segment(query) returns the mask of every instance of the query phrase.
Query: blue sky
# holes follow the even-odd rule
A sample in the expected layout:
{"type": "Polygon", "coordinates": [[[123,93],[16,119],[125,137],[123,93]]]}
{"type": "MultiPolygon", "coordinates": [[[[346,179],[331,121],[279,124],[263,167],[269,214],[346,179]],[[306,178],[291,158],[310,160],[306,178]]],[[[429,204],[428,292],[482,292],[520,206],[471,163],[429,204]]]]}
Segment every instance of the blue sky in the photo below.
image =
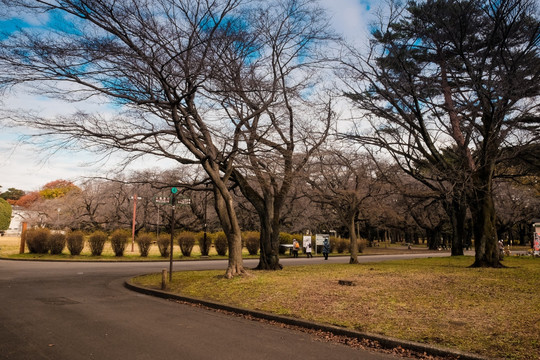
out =
{"type": "MultiPolygon", "coordinates": [[[[7,128],[0,123],[0,187],[0,193],[12,187],[28,191],[39,190],[45,183],[58,179],[65,179],[77,182],[87,176],[97,176],[106,169],[114,170],[117,166],[115,159],[111,159],[106,163],[90,164],[100,156],[83,151],[76,152],[66,151],[49,154],[41,148],[35,145],[21,143],[21,139],[30,134],[27,129],[19,128],[7,128]]],[[[337,32],[350,40],[365,39],[368,19],[373,7],[369,1],[360,0],[322,0],[321,4],[328,9],[337,32]]],[[[94,111],[98,112],[107,111],[107,105],[96,103],[87,103],[69,104],[35,95],[20,89],[15,93],[6,93],[0,100],[0,108],[29,109],[37,111],[43,115],[67,114],[77,110],[94,111]]],[[[17,13],[17,16],[9,16],[0,17],[0,30],[7,32],[13,31],[19,26],[30,28],[36,28],[50,26],[59,26],[59,18],[26,18],[17,13]]],[[[133,168],[146,166],[144,161],[136,163],[133,168]]],[[[172,165],[164,161],[160,167],[165,168],[172,165]]],[[[151,162],[153,168],[156,162],[151,162]]]]}

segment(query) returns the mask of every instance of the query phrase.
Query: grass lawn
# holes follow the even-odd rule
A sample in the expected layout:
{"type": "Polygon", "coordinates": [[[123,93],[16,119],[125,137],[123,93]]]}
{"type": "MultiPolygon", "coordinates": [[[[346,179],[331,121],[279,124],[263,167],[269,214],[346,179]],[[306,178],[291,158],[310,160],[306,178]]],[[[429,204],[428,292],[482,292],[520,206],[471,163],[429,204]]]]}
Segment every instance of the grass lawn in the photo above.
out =
{"type": "MultiPolygon", "coordinates": [[[[261,310],[419,342],[430,343],[475,353],[492,358],[517,359],[540,359],[540,259],[527,257],[508,257],[504,259],[505,269],[468,269],[474,260],[470,257],[449,257],[396,261],[356,265],[336,264],[288,267],[276,272],[252,271],[251,276],[239,277],[229,280],[222,278],[223,271],[175,272],[170,290],[184,295],[213,300],[246,308],[261,310]],[[356,281],[356,286],[338,286],[339,279],[356,281]]],[[[149,287],[160,287],[161,274],[138,277],[134,282],[149,287]]]]}

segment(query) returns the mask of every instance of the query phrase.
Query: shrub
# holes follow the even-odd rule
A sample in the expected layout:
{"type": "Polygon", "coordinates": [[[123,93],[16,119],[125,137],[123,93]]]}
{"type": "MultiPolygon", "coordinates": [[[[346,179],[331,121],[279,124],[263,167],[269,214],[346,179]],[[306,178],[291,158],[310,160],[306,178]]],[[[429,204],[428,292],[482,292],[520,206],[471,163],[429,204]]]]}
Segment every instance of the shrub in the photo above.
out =
{"type": "Polygon", "coordinates": [[[157,240],[158,248],[162,257],[168,257],[170,253],[170,235],[168,234],[160,234],[157,240]]]}
{"type": "Polygon", "coordinates": [[[195,235],[191,232],[182,232],[178,237],[178,242],[183,256],[189,257],[191,254],[193,247],[195,243],[195,235]]]}
{"type": "Polygon", "coordinates": [[[141,257],[147,257],[154,238],[151,234],[147,233],[142,233],[137,236],[136,241],[138,245],[139,249],[139,252],[141,257]]]}
{"type": "Polygon", "coordinates": [[[331,236],[329,237],[330,249],[330,253],[332,253],[336,250],[337,246],[341,239],[333,236],[331,236]]]}
{"type": "Polygon", "coordinates": [[[258,252],[260,248],[260,232],[256,232],[252,231],[254,232],[247,232],[243,234],[245,245],[250,255],[257,255],[258,252]]]}
{"type": "Polygon", "coordinates": [[[61,254],[66,244],[66,235],[60,232],[55,232],[50,234],[49,239],[49,245],[50,253],[53,255],[61,254]]]}
{"type": "Polygon", "coordinates": [[[45,254],[49,251],[49,242],[50,230],[45,228],[33,228],[35,229],[30,229],[26,231],[25,240],[29,249],[30,253],[45,254]]]}
{"type": "Polygon", "coordinates": [[[226,236],[224,232],[223,231],[216,233],[216,239],[215,237],[214,243],[216,250],[217,254],[221,256],[225,256],[227,254],[228,246],[228,241],[226,236]]]}
{"type": "Polygon", "coordinates": [[[80,231],[75,231],[67,234],[66,239],[68,250],[69,250],[71,255],[80,255],[84,247],[84,234],[80,231]]]}
{"type": "Polygon", "coordinates": [[[111,245],[113,250],[115,254],[115,256],[119,257],[123,256],[125,249],[130,237],[130,233],[128,230],[120,229],[116,229],[111,235],[111,245]]]}
{"type": "Polygon", "coordinates": [[[0,231],[3,235],[5,229],[6,230],[9,229],[9,226],[11,222],[12,211],[12,207],[5,199],[1,198],[0,199],[0,231]]]}
{"type": "Polygon", "coordinates": [[[108,237],[106,233],[102,231],[98,230],[94,232],[89,236],[89,243],[91,251],[92,256],[101,256],[103,249],[108,237]]]}
{"type": "Polygon", "coordinates": [[[348,239],[338,238],[334,238],[333,240],[335,245],[336,251],[340,254],[344,253],[350,246],[350,240],[348,239]]]}
{"type": "Polygon", "coordinates": [[[199,245],[202,257],[203,256],[208,256],[209,254],[212,243],[212,238],[213,238],[212,234],[208,233],[207,232],[206,243],[204,243],[204,232],[200,232],[195,235],[195,237],[199,245]]]}

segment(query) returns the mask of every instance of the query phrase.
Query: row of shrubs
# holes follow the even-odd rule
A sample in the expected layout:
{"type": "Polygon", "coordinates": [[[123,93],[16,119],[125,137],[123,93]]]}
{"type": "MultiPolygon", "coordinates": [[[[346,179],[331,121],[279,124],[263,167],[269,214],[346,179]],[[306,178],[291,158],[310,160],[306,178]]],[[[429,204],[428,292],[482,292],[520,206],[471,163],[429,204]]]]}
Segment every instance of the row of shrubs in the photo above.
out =
{"type": "MultiPolygon", "coordinates": [[[[82,231],[60,232],[53,232],[46,228],[35,228],[25,231],[24,238],[30,253],[43,254],[49,253],[53,255],[62,253],[66,246],[71,255],[80,255],[87,241],[92,256],[101,256],[106,243],[109,239],[115,256],[122,257],[131,237],[130,231],[121,229],[115,230],[109,235],[102,231],[95,231],[87,236],[82,231]]],[[[180,247],[183,256],[190,256],[194,246],[198,242],[203,256],[208,256],[212,242],[218,255],[226,256],[228,249],[228,243],[224,232],[214,233],[209,233],[205,242],[203,233],[182,232],[176,237],[176,241],[180,247]]],[[[162,234],[157,238],[155,234],[147,233],[141,233],[135,238],[141,257],[147,257],[153,244],[157,244],[161,256],[168,257],[170,253],[170,234],[162,234]]],[[[250,245],[254,241],[250,240],[250,245]]]]}
{"type": "MultiPolygon", "coordinates": [[[[82,231],[62,232],[53,232],[45,228],[36,228],[25,231],[25,241],[31,253],[43,254],[48,253],[53,254],[61,254],[66,246],[71,255],[80,255],[87,240],[92,256],[101,256],[106,242],[110,240],[111,246],[115,255],[119,257],[123,256],[125,249],[131,238],[130,230],[119,229],[114,231],[109,235],[102,231],[95,231],[87,236],[82,231]]],[[[187,257],[191,256],[194,245],[198,243],[202,256],[208,256],[213,244],[218,255],[225,256],[228,250],[226,234],[222,231],[215,233],[206,233],[206,242],[204,232],[195,233],[191,232],[181,232],[175,239],[180,248],[182,255],[187,257]]],[[[162,234],[158,237],[152,233],[141,233],[135,238],[141,257],[147,257],[152,245],[157,244],[161,257],[168,257],[170,253],[170,234],[162,234]]],[[[242,233],[243,244],[251,255],[257,255],[260,248],[260,232],[251,231],[242,233]]],[[[335,237],[330,237],[331,252],[336,251],[340,253],[347,251],[350,244],[349,240],[335,237]]],[[[279,238],[280,244],[291,244],[294,238],[302,244],[303,235],[299,234],[280,233],[279,238]]],[[[365,246],[365,242],[359,241],[360,252],[365,246]]],[[[314,237],[312,241],[314,246],[314,237]]]]}

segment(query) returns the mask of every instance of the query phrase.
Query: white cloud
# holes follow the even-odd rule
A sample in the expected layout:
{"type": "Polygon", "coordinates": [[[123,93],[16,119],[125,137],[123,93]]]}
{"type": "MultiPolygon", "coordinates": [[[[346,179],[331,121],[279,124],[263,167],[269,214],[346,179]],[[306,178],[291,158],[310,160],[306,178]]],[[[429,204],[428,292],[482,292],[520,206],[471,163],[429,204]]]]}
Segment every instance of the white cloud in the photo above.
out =
{"type": "MultiPolygon", "coordinates": [[[[20,128],[0,128],[0,191],[12,187],[29,191],[38,189],[48,182],[58,179],[76,181],[82,177],[103,175],[109,173],[121,158],[110,159],[106,164],[102,162],[92,165],[88,165],[98,160],[100,156],[86,151],[74,152],[62,151],[52,155],[46,153],[44,149],[32,144],[24,144],[19,141],[21,136],[30,135],[32,130],[20,128]]],[[[6,94],[2,99],[2,108],[22,109],[34,112],[44,116],[53,116],[59,114],[67,114],[80,110],[103,113],[111,112],[111,107],[99,99],[82,103],[68,103],[55,100],[33,93],[27,89],[19,88],[17,93],[6,94]]],[[[321,5],[328,9],[330,15],[336,31],[341,34],[349,41],[356,43],[364,42],[368,32],[367,27],[370,11],[370,4],[364,0],[322,0],[321,5]]],[[[143,158],[134,163],[130,169],[154,167],[159,164],[161,168],[172,167],[177,164],[171,161],[143,158]]],[[[37,19],[23,19],[31,24],[37,24],[45,22],[46,18],[37,19]]],[[[343,114],[346,118],[351,115],[343,114]]]]}
{"type": "Polygon", "coordinates": [[[347,41],[355,43],[362,42],[366,39],[368,32],[368,25],[370,17],[370,13],[372,7],[369,2],[362,0],[322,0],[321,5],[327,9],[331,18],[335,30],[344,37],[347,41]]]}

